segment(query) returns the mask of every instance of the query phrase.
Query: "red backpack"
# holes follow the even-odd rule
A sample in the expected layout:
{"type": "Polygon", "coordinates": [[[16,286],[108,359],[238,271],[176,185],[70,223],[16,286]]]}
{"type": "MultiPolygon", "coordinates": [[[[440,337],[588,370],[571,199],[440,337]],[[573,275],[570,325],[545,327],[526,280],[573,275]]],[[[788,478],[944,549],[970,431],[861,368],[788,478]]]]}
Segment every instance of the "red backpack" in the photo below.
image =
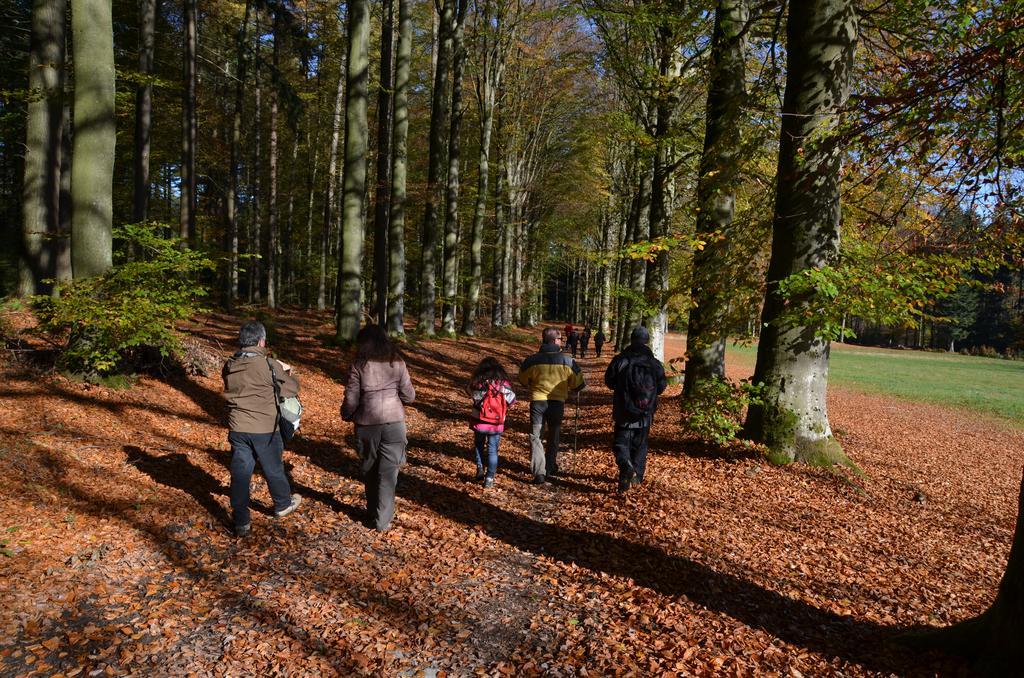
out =
{"type": "Polygon", "coordinates": [[[487,384],[487,391],[481,403],[480,407],[479,418],[482,423],[498,425],[503,424],[507,413],[508,406],[502,386],[498,383],[492,381],[487,384]]]}

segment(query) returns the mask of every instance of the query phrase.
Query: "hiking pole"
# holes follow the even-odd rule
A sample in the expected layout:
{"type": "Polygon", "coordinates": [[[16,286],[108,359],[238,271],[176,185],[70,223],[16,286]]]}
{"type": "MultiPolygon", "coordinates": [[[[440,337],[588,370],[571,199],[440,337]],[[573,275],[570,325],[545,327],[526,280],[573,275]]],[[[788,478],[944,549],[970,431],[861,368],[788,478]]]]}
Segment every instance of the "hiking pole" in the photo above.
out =
{"type": "Polygon", "coordinates": [[[576,392],[576,404],[574,426],[574,443],[573,450],[575,455],[577,451],[579,420],[580,396],[580,392],[578,389],[576,392]]]}

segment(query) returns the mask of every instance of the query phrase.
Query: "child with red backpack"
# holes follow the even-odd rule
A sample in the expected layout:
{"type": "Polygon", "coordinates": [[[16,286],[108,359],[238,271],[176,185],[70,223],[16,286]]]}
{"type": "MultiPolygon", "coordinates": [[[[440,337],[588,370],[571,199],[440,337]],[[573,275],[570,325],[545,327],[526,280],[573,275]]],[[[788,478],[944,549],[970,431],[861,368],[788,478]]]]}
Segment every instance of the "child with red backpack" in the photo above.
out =
{"type": "Polygon", "coordinates": [[[474,432],[474,450],[477,469],[475,480],[482,481],[485,489],[493,486],[498,460],[498,449],[508,408],[515,403],[516,397],[507,374],[495,358],[489,357],[482,360],[476,368],[469,382],[469,390],[473,403],[473,415],[469,424],[474,432]],[[487,455],[486,470],[483,462],[485,450],[487,455]]]}

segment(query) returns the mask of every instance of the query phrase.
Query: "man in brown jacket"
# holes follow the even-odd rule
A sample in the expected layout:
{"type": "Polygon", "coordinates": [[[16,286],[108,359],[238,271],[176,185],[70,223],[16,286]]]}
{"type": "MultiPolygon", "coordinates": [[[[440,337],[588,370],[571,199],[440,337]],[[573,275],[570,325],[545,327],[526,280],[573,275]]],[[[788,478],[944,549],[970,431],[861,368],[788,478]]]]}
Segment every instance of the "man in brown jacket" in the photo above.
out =
{"type": "Polygon", "coordinates": [[[261,323],[253,321],[242,325],[239,334],[240,349],[227,361],[222,372],[225,394],[229,409],[229,440],[232,449],[231,474],[231,503],[236,534],[243,537],[251,531],[251,521],[249,507],[251,480],[257,457],[264,473],[275,508],[275,516],[281,518],[293,512],[301,501],[301,496],[292,494],[283,463],[283,443],[277,422],[278,412],[272,380],[271,362],[282,398],[297,396],[299,387],[297,379],[290,374],[291,367],[266,356],[266,329],[261,323]]]}

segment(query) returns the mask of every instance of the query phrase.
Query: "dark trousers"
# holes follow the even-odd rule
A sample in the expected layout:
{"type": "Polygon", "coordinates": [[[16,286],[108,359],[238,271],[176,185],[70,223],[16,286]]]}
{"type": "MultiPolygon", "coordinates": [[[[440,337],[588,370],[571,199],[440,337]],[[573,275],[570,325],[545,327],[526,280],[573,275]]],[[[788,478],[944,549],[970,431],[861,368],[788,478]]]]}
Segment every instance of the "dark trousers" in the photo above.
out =
{"type": "Polygon", "coordinates": [[[275,511],[283,510],[291,505],[291,489],[285,473],[283,462],[283,443],[279,432],[256,434],[231,431],[228,438],[232,451],[232,458],[230,466],[231,480],[230,496],[234,522],[236,526],[250,525],[251,519],[249,508],[251,480],[257,458],[258,459],[274,503],[275,511]]]}
{"type": "Polygon", "coordinates": [[[580,347],[580,355],[581,359],[586,357],[586,352],[588,347],[589,341],[584,341],[586,342],[581,342],[580,347]]]}
{"type": "Polygon", "coordinates": [[[530,403],[531,430],[530,436],[531,448],[531,470],[534,475],[551,475],[557,472],[557,452],[560,439],[560,432],[564,411],[564,402],[555,400],[537,400],[530,403]],[[542,430],[546,424],[547,430],[547,442],[546,451],[542,439],[542,430]]]}
{"type": "Polygon", "coordinates": [[[616,426],[614,432],[613,451],[620,473],[620,477],[627,477],[631,475],[630,471],[635,471],[637,480],[642,481],[645,475],[649,426],[640,428],[628,428],[616,426]]]}
{"type": "Polygon", "coordinates": [[[498,449],[502,433],[494,433],[474,432],[474,451],[477,468],[484,467],[483,458],[486,450],[487,460],[486,466],[487,470],[487,478],[495,478],[498,462],[498,449]]]}
{"type": "Polygon", "coordinates": [[[595,353],[598,358],[599,356],[600,358],[602,349],[603,343],[596,343],[595,341],[595,353]]]}
{"type": "Polygon", "coordinates": [[[357,425],[355,430],[357,451],[360,457],[365,489],[368,519],[379,530],[389,529],[394,513],[395,507],[395,493],[400,466],[405,462],[407,444],[406,425],[404,421],[373,425],[357,425]]]}

